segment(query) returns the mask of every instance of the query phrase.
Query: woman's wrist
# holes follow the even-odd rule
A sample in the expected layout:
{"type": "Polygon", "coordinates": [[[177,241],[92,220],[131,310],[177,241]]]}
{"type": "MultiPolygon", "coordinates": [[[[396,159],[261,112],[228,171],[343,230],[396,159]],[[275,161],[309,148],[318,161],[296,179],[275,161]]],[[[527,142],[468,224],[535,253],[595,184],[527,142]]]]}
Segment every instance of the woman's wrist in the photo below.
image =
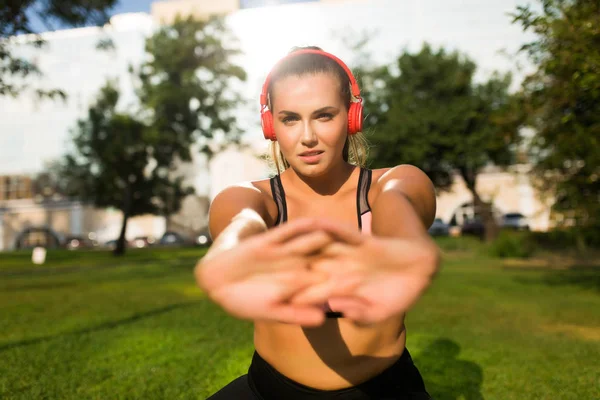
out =
{"type": "Polygon", "coordinates": [[[260,215],[256,211],[249,209],[245,209],[233,217],[230,223],[217,238],[203,259],[209,259],[220,253],[231,249],[235,247],[243,240],[251,236],[267,231],[268,227],[260,215]]]}

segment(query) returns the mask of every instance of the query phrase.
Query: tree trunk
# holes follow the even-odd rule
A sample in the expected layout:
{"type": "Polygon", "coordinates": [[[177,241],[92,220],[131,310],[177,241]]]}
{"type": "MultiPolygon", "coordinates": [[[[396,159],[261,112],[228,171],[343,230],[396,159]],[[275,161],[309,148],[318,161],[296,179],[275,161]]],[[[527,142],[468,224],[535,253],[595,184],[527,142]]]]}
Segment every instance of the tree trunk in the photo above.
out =
{"type": "Polygon", "coordinates": [[[493,214],[492,204],[483,201],[479,195],[476,189],[477,172],[472,169],[461,169],[460,171],[463,178],[468,189],[471,193],[473,197],[474,210],[476,214],[478,213],[481,217],[484,229],[483,235],[479,238],[485,239],[486,242],[492,242],[498,236],[499,228],[493,214]]]}
{"type": "Polygon", "coordinates": [[[583,231],[581,226],[580,226],[576,228],[575,233],[575,242],[578,253],[583,254],[587,249],[587,245],[583,231]]]}
{"type": "Polygon", "coordinates": [[[122,208],[123,215],[123,219],[121,231],[115,248],[113,252],[114,256],[121,256],[125,254],[126,248],[126,241],[125,243],[127,224],[130,215],[131,199],[131,191],[129,185],[125,189],[124,193],[123,210],[122,208]]]}
{"type": "Polygon", "coordinates": [[[474,188],[470,189],[470,190],[473,195],[473,199],[475,210],[479,212],[481,216],[484,228],[484,233],[483,238],[486,242],[490,242],[496,239],[498,235],[499,229],[493,214],[492,204],[482,200],[474,188]]]}

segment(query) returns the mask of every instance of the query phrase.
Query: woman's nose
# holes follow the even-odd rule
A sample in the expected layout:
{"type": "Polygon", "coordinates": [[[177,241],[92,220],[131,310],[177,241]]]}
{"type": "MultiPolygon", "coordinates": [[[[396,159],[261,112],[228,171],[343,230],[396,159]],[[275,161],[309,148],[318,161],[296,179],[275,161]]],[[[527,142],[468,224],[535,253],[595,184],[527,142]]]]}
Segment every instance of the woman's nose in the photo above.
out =
{"type": "Polygon", "coordinates": [[[310,121],[308,121],[304,123],[304,128],[301,140],[302,140],[302,144],[306,146],[312,146],[316,144],[317,142],[317,137],[312,125],[310,121]]]}

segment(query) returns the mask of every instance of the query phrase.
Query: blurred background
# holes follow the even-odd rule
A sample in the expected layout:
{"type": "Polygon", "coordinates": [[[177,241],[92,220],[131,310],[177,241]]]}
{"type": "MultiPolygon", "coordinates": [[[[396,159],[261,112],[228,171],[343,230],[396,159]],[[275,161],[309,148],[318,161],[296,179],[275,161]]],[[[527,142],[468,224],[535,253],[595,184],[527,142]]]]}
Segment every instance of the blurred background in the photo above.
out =
{"type": "Polygon", "coordinates": [[[409,345],[430,389],[436,399],[600,399],[597,364],[600,335],[600,251],[600,3],[596,0],[97,0],[0,2],[0,315],[4,328],[0,345],[0,398],[113,398],[147,398],[203,398],[245,371],[252,352],[251,326],[229,318],[201,295],[192,278],[193,265],[212,242],[207,229],[208,207],[217,193],[230,184],[272,176],[274,172],[264,159],[269,147],[261,132],[259,94],[271,66],[295,46],[318,46],[346,61],[358,79],[365,106],[365,134],[371,145],[368,167],[376,168],[408,163],[423,169],[436,185],[438,205],[436,219],[429,231],[444,252],[444,271],[413,313],[409,345]],[[39,265],[32,265],[32,248],[46,248],[48,257],[37,255],[39,265]]]}
{"type": "Polygon", "coordinates": [[[4,17],[2,87],[0,99],[0,251],[36,246],[117,246],[120,237],[137,247],[158,243],[167,232],[173,240],[207,243],[207,209],[212,198],[228,184],[267,177],[272,172],[261,158],[268,148],[260,132],[258,94],[270,67],[294,46],[316,45],[345,59],[361,83],[367,114],[365,132],[372,145],[370,167],[412,163],[427,171],[438,189],[438,216],[432,234],[473,234],[493,240],[499,227],[545,232],[558,226],[597,224],[598,181],[595,150],[585,145],[597,134],[597,120],[570,107],[597,90],[597,71],[585,61],[562,72],[544,60],[554,52],[580,51],[584,48],[554,48],[535,34],[534,11],[543,12],[541,4],[512,1],[265,1],[106,1],[92,6],[52,6],[54,2],[34,2],[12,7],[4,17]],[[555,88],[538,89],[558,74],[578,74],[582,86],[558,95],[555,88]],[[540,102],[560,101],[561,119],[540,102]],[[552,121],[539,122],[543,113],[554,115],[552,121]]]}

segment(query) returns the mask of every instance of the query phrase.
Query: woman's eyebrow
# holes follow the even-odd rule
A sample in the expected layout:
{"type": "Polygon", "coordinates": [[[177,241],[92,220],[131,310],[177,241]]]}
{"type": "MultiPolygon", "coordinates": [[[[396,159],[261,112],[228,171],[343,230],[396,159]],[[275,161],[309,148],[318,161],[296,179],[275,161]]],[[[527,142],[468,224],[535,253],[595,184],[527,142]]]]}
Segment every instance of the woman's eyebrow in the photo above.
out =
{"type": "Polygon", "coordinates": [[[278,114],[282,114],[296,116],[300,114],[297,113],[292,111],[282,110],[278,112],[278,114]]]}
{"type": "Polygon", "coordinates": [[[328,111],[332,112],[336,112],[339,111],[337,107],[331,106],[327,106],[318,109],[313,112],[313,115],[328,111]]]}
{"type": "MultiPolygon", "coordinates": [[[[332,112],[336,112],[340,110],[336,107],[332,106],[326,106],[318,109],[312,112],[313,115],[316,114],[328,111],[332,112]]],[[[296,116],[300,115],[296,112],[286,110],[282,110],[277,113],[279,114],[295,116],[296,116]]]]}

